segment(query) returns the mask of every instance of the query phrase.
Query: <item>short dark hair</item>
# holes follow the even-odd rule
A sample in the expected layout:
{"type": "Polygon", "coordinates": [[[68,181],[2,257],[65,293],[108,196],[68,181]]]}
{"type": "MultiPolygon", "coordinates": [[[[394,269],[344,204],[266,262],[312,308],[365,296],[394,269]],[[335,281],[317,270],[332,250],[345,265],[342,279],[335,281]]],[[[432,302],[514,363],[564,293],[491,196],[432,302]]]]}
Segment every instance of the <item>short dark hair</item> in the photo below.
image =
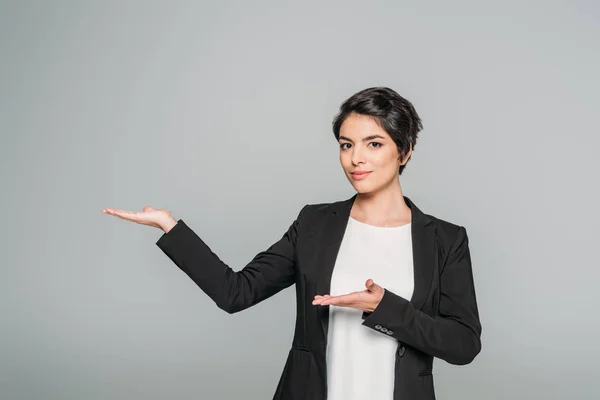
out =
{"type": "MultiPolygon", "coordinates": [[[[422,129],[422,122],[411,102],[401,96],[392,89],[385,87],[373,87],[359,91],[343,102],[338,113],[333,120],[333,132],[337,140],[339,140],[341,126],[347,117],[353,113],[372,117],[390,136],[397,146],[401,159],[405,157],[411,147],[415,148],[418,134],[422,129]]],[[[399,171],[400,176],[406,164],[400,166],[399,171]]]]}

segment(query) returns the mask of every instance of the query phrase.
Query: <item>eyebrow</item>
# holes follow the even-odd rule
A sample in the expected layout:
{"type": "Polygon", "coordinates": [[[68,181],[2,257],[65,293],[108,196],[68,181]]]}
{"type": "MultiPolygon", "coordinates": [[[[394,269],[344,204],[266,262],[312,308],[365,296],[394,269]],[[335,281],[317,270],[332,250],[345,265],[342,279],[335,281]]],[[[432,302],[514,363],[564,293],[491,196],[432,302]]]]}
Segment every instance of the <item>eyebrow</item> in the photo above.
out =
{"type": "MultiPolygon", "coordinates": [[[[362,139],[363,142],[368,141],[379,138],[380,139],[386,139],[382,136],[378,135],[371,135],[362,139]]],[[[340,136],[339,139],[340,140],[345,140],[350,142],[354,142],[352,140],[344,136],[340,136]]]]}

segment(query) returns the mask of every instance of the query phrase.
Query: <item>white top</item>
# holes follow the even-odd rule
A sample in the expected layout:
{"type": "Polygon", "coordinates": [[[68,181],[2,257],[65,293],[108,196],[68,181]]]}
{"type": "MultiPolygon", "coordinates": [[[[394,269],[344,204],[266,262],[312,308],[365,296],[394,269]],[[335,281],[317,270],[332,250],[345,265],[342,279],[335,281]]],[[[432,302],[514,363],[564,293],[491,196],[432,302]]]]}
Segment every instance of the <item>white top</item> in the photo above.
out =
{"type": "MultiPolygon", "coordinates": [[[[397,340],[371,328],[362,325],[362,310],[346,307],[330,306],[327,353],[328,400],[381,399],[393,399],[395,358],[397,340]]],[[[414,288],[411,224],[395,227],[378,227],[360,222],[350,217],[333,270],[330,294],[337,295],[366,290],[365,283],[370,277],[377,284],[407,299],[411,299],[414,288]]]]}

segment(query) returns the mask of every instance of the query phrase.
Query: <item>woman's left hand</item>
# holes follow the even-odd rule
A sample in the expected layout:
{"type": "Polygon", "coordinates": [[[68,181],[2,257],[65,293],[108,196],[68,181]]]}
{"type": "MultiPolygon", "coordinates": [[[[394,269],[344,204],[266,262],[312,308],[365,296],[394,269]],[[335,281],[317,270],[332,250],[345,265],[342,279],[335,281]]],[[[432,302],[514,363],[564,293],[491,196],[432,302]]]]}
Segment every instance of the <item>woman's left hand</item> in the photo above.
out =
{"type": "Polygon", "coordinates": [[[383,297],[384,293],[384,288],[374,283],[373,279],[368,279],[365,284],[366,290],[336,296],[324,295],[316,295],[312,303],[314,305],[331,305],[354,308],[363,311],[370,312],[374,311],[383,297]]]}

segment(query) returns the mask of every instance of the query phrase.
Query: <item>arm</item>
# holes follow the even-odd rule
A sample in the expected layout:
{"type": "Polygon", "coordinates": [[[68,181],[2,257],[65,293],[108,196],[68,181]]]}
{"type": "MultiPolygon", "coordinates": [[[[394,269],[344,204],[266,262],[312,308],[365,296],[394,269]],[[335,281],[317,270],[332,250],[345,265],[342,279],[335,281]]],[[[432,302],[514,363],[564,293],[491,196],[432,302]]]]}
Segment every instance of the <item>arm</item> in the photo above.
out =
{"type": "Polygon", "coordinates": [[[235,272],[215,255],[208,246],[181,219],[175,225],[156,242],[157,246],[184,272],[222,309],[230,313],[238,312],[254,305],[270,297],[293,284],[295,280],[295,248],[299,221],[306,205],[280,240],[265,250],[256,255],[242,270],[235,272]]]}
{"type": "Polygon", "coordinates": [[[467,234],[465,228],[461,227],[454,243],[450,249],[449,255],[440,275],[440,290],[439,315],[434,317],[415,309],[409,301],[387,290],[378,306],[363,320],[363,325],[373,328],[377,325],[393,332],[390,336],[412,347],[453,364],[461,365],[470,363],[481,350],[481,327],[476,299],[467,234]]]}

